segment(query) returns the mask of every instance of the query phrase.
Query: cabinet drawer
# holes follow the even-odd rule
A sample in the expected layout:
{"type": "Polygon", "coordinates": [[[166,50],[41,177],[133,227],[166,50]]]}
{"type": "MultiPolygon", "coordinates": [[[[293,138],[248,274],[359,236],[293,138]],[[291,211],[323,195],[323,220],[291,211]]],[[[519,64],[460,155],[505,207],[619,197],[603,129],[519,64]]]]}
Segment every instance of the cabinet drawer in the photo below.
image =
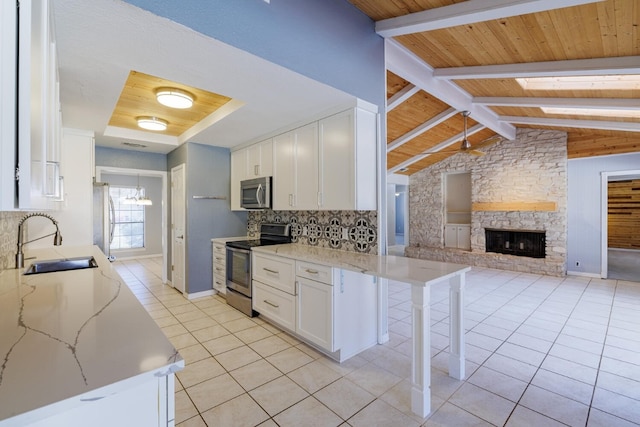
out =
{"type": "Polygon", "coordinates": [[[286,293],[259,282],[253,280],[253,294],[252,303],[253,309],[261,314],[261,315],[270,319],[282,326],[292,331],[295,331],[295,296],[286,293]]]}
{"type": "Polygon", "coordinates": [[[253,254],[252,274],[252,278],[282,291],[295,295],[295,284],[294,261],[286,258],[277,257],[273,257],[261,254],[253,254]]]}
{"type": "Polygon", "coordinates": [[[217,275],[214,279],[214,289],[224,294],[226,293],[226,286],[225,279],[222,277],[218,278],[217,275]]]}
{"type": "Polygon", "coordinates": [[[226,265],[215,262],[213,266],[213,273],[215,277],[225,278],[226,274],[225,270],[225,266],[226,265]]]}
{"type": "Polygon", "coordinates": [[[213,249],[214,259],[217,255],[217,257],[221,257],[225,258],[226,256],[226,246],[223,244],[214,243],[213,245],[213,249]]]}
{"type": "Polygon", "coordinates": [[[296,261],[296,276],[310,279],[331,285],[332,283],[332,268],[328,266],[315,264],[307,262],[300,261],[296,261]]]}

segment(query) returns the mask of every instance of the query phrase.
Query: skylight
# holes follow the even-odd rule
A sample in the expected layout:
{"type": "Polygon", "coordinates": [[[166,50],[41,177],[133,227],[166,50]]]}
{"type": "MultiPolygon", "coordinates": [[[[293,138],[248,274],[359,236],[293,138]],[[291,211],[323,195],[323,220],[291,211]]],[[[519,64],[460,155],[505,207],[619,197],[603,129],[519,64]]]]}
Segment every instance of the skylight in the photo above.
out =
{"type": "Polygon", "coordinates": [[[516,78],[516,81],[526,90],[625,90],[640,89],[640,75],[603,75],[601,76],[577,76],[553,77],[516,78]]]}
{"type": "Polygon", "coordinates": [[[542,111],[547,114],[571,115],[590,116],[622,117],[631,118],[640,118],[640,110],[605,109],[587,108],[567,108],[545,107],[541,107],[542,111]]]}

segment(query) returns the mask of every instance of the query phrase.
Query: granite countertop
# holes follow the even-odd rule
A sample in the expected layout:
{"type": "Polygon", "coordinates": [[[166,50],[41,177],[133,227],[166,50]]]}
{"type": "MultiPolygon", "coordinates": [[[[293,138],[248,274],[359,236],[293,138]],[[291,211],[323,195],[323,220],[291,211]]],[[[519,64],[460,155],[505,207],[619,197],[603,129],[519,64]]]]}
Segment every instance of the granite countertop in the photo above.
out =
{"type": "Polygon", "coordinates": [[[118,391],[118,386],[149,377],[168,374],[184,368],[184,361],[100,250],[94,246],[72,247],[59,246],[46,249],[27,251],[25,257],[25,268],[35,260],[26,258],[35,256],[39,260],[93,255],[98,264],[98,268],[29,275],[22,275],[24,269],[0,270],[0,423],[13,417],[20,423],[26,420],[32,421],[55,413],[56,404],[63,401],[66,408],[80,403],[79,395],[83,400],[100,398],[118,391]]]}
{"type": "Polygon", "coordinates": [[[469,271],[470,267],[464,265],[396,256],[382,256],[315,247],[299,244],[282,244],[284,245],[261,246],[252,248],[253,252],[280,256],[292,259],[311,262],[332,267],[349,270],[419,286],[424,286],[469,271]]]}

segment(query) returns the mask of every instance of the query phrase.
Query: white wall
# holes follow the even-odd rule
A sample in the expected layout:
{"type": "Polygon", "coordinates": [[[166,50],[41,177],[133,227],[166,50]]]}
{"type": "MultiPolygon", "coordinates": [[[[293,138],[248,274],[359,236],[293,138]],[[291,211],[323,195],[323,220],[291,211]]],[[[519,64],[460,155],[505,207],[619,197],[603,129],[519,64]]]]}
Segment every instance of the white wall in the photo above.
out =
{"type": "MultiPolygon", "coordinates": [[[[64,178],[64,202],[58,202],[58,211],[46,212],[58,221],[63,240],[63,246],[93,245],[92,215],[93,199],[93,189],[92,185],[93,167],[92,161],[94,148],[93,133],[88,131],[64,128],[61,149],[61,174],[64,178]]],[[[28,220],[27,227],[28,232],[27,241],[53,232],[55,228],[50,221],[44,218],[35,217],[28,220]]],[[[49,247],[53,245],[53,236],[29,244],[25,247],[25,251],[30,248],[49,247]]]]}
{"type": "Polygon", "coordinates": [[[590,275],[600,276],[602,251],[601,226],[602,221],[601,208],[602,201],[601,174],[605,172],[627,171],[640,169],[640,153],[594,157],[581,159],[572,159],[568,161],[568,246],[567,251],[568,271],[590,275]]]}

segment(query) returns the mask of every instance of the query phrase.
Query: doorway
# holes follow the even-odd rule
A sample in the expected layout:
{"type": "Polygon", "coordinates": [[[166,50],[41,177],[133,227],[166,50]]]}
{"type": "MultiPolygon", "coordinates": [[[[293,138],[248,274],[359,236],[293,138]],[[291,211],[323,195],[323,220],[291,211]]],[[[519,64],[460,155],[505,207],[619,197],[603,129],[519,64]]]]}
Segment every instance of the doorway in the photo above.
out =
{"type": "Polygon", "coordinates": [[[409,243],[409,176],[393,174],[387,176],[387,254],[403,256],[405,248],[409,243]]]}
{"type": "Polygon", "coordinates": [[[146,194],[152,201],[154,208],[153,218],[148,217],[147,225],[154,228],[145,230],[146,235],[154,234],[154,238],[158,238],[159,242],[154,242],[155,249],[148,255],[143,255],[134,251],[130,252],[120,252],[123,254],[119,259],[125,259],[131,257],[157,256],[158,252],[162,254],[162,282],[167,283],[168,249],[167,239],[168,231],[167,192],[167,173],[164,171],[98,166],[96,168],[96,181],[101,182],[107,182],[115,185],[120,185],[124,187],[147,186],[155,188],[153,198],[149,192],[146,194]]]}
{"type": "Polygon", "coordinates": [[[640,235],[636,235],[640,218],[640,170],[632,170],[628,171],[602,172],[601,179],[601,217],[602,221],[601,254],[601,278],[637,281],[640,276],[640,235]]]}

